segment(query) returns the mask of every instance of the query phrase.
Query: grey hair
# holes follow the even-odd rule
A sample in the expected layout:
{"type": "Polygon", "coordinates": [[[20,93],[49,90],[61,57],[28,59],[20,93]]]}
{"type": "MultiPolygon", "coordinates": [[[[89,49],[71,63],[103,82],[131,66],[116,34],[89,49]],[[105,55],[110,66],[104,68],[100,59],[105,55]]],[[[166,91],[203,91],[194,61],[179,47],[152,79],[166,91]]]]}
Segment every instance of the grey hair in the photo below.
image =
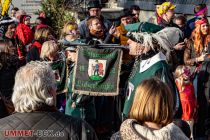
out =
{"type": "Polygon", "coordinates": [[[51,92],[52,89],[56,91],[55,77],[51,68],[46,62],[32,61],[31,62],[22,67],[18,70],[16,74],[15,79],[14,89],[12,97],[12,101],[14,105],[15,109],[15,111],[20,112],[31,112],[41,108],[44,105],[52,106],[55,104],[55,100],[51,92]]]}

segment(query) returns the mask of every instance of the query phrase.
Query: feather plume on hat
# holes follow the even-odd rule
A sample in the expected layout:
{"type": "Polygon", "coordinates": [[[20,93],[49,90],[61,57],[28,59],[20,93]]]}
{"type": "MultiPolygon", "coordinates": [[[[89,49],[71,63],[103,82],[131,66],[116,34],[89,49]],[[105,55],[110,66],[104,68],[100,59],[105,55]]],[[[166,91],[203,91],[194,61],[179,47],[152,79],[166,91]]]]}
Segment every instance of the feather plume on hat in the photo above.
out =
{"type": "Polygon", "coordinates": [[[183,38],[183,34],[181,30],[177,28],[173,27],[167,27],[156,33],[137,32],[129,33],[128,37],[132,40],[140,43],[145,47],[149,47],[154,50],[158,48],[163,50],[167,53],[164,54],[167,56],[176,44],[179,43],[180,39],[183,38]]]}

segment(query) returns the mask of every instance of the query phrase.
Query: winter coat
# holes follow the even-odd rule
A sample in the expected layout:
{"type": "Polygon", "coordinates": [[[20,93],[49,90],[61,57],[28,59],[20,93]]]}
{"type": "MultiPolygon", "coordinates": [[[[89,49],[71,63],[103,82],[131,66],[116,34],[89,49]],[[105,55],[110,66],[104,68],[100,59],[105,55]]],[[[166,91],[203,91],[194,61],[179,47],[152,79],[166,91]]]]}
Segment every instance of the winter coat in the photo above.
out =
{"type": "Polygon", "coordinates": [[[6,138],[10,138],[12,137],[4,137],[10,133],[6,133],[6,131],[11,130],[33,130],[33,136],[31,137],[22,137],[24,136],[17,137],[13,137],[14,140],[18,140],[19,139],[24,138],[24,140],[34,139],[45,140],[49,140],[47,139],[54,140],[60,139],[65,140],[97,140],[97,137],[93,129],[85,122],[79,119],[74,118],[70,116],[67,116],[59,112],[55,111],[35,111],[37,112],[25,113],[15,113],[7,117],[0,119],[0,130],[4,133],[0,133],[0,139],[2,140],[6,138]],[[44,130],[46,135],[44,137],[44,130]],[[57,134],[57,136],[53,136],[53,135],[57,134]]]}
{"type": "Polygon", "coordinates": [[[17,27],[16,28],[16,34],[18,38],[23,44],[24,46],[29,44],[30,43],[31,43],[34,38],[34,34],[32,30],[31,31],[30,27],[22,23],[19,23],[17,27]]]}
{"type": "Polygon", "coordinates": [[[181,130],[180,128],[173,123],[171,123],[157,130],[153,130],[147,127],[140,125],[136,120],[130,119],[128,119],[122,123],[120,129],[120,131],[112,136],[111,140],[189,140],[181,130]]]}

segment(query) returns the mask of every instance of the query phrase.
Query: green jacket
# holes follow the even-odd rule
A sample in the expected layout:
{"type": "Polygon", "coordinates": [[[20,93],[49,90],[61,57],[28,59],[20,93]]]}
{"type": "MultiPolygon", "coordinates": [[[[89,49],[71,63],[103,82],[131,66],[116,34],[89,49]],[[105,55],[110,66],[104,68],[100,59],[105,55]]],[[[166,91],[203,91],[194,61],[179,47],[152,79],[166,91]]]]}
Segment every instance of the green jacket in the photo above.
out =
{"type": "Polygon", "coordinates": [[[70,68],[69,75],[67,83],[68,91],[67,99],[65,111],[65,114],[78,118],[80,118],[88,122],[90,121],[94,121],[96,117],[94,101],[92,96],[77,94],[73,93],[72,88],[73,74],[74,68],[74,64],[72,64],[70,68]],[[74,108],[72,108],[73,101],[76,105],[76,107],[74,108]]]}
{"type": "Polygon", "coordinates": [[[139,83],[148,78],[155,76],[159,78],[169,86],[172,91],[174,98],[174,110],[177,117],[175,118],[180,118],[182,113],[182,111],[180,101],[179,94],[177,89],[173,78],[172,73],[170,73],[168,65],[165,60],[162,60],[156,63],[150,67],[146,70],[142,72],[140,72],[140,66],[141,60],[138,60],[135,64],[133,70],[132,69],[132,74],[128,81],[128,88],[127,93],[128,91],[126,98],[123,111],[123,115],[126,117],[128,117],[130,111],[134,98],[136,88],[139,84],[139,83]]]}

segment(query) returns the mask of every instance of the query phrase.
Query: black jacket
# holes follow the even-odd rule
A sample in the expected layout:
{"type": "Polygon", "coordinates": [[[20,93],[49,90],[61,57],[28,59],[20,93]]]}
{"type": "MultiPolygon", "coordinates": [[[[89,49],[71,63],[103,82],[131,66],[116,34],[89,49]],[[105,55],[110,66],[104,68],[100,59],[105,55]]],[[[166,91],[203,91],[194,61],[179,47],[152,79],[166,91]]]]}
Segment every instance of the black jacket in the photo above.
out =
{"type": "Polygon", "coordinates": [[[24,140],[37,140],[35,139],[44,140],[56,140],[60,139],[65,140],[97,140],[97,137],[93,129],[85,122],[79,119],[74,118],[70,116],[67,116],[59,112],[34,112],[30,113],[14,113],[14,114],[4,118],[0,119],[0,131],[1,129],[0,138],[1,140],[8,139],[19,139],[24,138],[24,140]],[[33,136],[31,137],[26,137],[20,136],[22,137],[4,137],[9,135],[9,131],[7,130],[33,130],[33,136]],[[44,132],[43,130],[45,130],[45,136],[43,136],[44,132]],[[53,135],[57,134],[57,136],[53,136],[53,135]]]}

